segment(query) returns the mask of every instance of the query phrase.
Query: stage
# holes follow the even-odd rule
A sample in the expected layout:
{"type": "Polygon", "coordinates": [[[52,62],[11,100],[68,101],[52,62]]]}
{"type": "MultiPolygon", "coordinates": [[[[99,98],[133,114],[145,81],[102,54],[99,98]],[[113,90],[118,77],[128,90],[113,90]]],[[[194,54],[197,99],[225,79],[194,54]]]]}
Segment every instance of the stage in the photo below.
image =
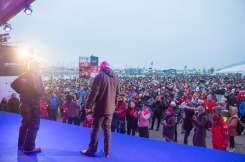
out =
{"type": "Polygon", "coordinates": [[[87,148],[90,134],[90,128],[86,128],[79,126],[72,125],[41,119],[41,124],[38,133],[36,141],[37,146],[41,147],[42,151],[38,153],[34,153],[27,155],[23,154],[21,151],[17,150],[17,145],[18,131],[21,119],[20,115],[0,111],[0,128],[1,132],[0,145],[0,162],[30,162],[34,161],[51,162],[67,162],[71,161],[74,162],[81,161],[92,162],[96,161],[119,162],[160,162],[164,161],[169,162],[175,161],[182,162],[188,162],[192,161],[199,162],[240,162],[245,161],[245,154],[240,154],[214,150],[174,143],[170,143],[166,142],[125,135],[114,133],[112,133],[112,140],[110,157],[105,159],[103,152],[103,135],[101,130],[100,134],[99,147],[95,157],[88,157],[81,155],[79,151],[87,148]]]}

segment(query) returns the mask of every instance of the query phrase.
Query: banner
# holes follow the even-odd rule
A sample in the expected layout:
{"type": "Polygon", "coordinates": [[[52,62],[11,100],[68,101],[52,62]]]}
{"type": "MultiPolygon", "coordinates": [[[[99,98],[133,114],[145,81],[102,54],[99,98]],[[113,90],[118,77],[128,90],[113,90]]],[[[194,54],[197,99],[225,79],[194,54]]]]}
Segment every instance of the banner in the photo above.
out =
{"type": "MultiPolygon", "coordinates": [[[[0,45],[0,76],[17,76],[24,72],[27,68],[27,64],[31,58],[31,55],[23,56],[18,53],[19,50],[20,49],[14,46],[4,46],[0,45]]],[[[32,49],[26,49],[30,55],[31,54],[33,53],[32,49]]]]}

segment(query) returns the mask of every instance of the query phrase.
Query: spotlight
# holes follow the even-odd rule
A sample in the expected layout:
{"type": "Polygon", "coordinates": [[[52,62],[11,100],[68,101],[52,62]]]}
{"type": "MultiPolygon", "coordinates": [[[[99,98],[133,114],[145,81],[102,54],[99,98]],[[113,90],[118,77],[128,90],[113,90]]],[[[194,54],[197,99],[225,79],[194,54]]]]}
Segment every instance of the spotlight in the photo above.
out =
{"type": "Polygon", "coordinates": [[[30,5],[26,5],[24,9],[24,12],[28,15],[30,15],[32,12],[33,11],[30,5]]]}
{"type": "Polygon", "coordinates": [[[9,32],[13,29],[12,28],[10,24],[5,24],[4,26],[4,30],[7,32],[9,32]]]}

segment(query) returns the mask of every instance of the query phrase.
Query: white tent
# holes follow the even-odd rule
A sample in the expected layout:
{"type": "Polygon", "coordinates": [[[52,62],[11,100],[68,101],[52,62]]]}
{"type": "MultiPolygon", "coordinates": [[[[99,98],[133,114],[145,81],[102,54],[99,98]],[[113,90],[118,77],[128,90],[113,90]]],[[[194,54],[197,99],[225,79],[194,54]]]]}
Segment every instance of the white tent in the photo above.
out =
{"type": "Polygon", "coordinates": [[[217,71],[215,72],[218,73],[231,73],[235,74],[236,73],[240,73],[244,74],[245,72],[245,64],[241,64],[243,65],[239,65],[224,69],[217,71]]]}

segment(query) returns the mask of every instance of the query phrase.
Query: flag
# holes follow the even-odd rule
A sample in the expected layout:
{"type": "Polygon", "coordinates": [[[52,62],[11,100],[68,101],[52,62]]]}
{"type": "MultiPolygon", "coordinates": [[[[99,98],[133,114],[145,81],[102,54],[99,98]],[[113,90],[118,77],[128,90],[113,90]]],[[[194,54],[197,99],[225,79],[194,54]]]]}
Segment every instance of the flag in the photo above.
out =
{"type": "Polygon", "coordinates": [[[153,66],[153,61],[151,61],[150,65],[153,66]]]}

